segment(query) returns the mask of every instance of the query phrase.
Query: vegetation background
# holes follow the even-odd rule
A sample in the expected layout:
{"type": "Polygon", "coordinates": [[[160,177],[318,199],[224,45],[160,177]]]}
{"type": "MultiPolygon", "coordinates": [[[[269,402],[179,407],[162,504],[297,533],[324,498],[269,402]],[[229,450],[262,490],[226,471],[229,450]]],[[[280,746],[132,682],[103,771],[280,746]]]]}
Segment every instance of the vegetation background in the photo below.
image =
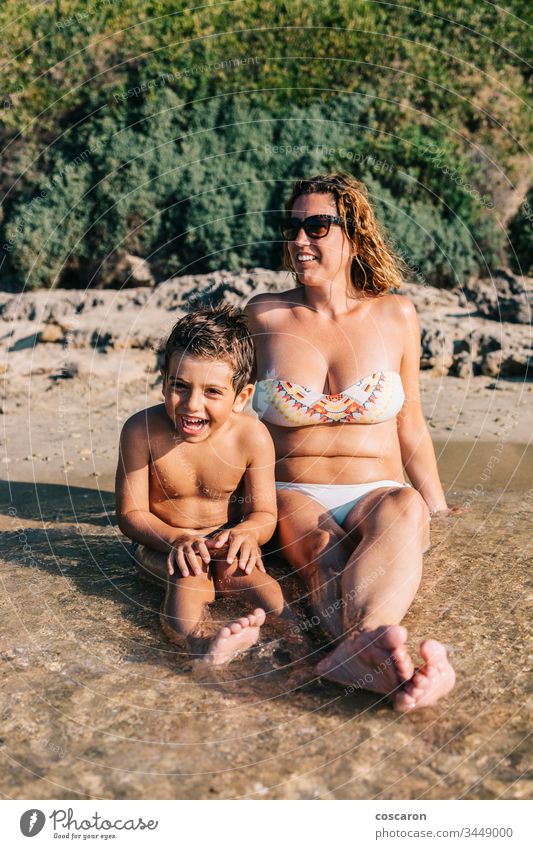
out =
{"type": "Polygon", "coordinates": [[[531,82],[530,47],[531,4],[526,0],[508,0],[505,6],[474,0],[451,4],[445,0],[421,0],[415,5],[357,0],[290,0],[234,0],[193,5],[182,0],[8,0],[0,5],[1,61],[0,287],[4,289],[99,285],[101,264],[129,252],[148,259],[159,281],[171,275],[258,266],[279,268],[281,254],[277,223],[289,180],[337,168],[363,178],[393,244],[414,278],[445,287],[460,285],[472,274],[486,275],[500,264],[526,275],[533,271],[533,192],[528,151],[531,129],[528,95],[531,82]]]}

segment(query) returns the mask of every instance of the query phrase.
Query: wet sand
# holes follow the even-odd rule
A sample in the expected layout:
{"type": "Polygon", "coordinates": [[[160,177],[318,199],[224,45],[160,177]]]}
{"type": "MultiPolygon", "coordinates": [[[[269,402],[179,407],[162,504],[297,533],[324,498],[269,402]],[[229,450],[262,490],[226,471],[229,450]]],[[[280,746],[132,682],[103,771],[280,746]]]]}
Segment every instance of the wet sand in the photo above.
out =
{"type": "MultiPolygon", "coordinates": [[[[49,473],[37,482],[17,463],[0,492],[0,524],[2,551],[2,774],[0,789],[6,798],[213,798],[340,799],[527,798],[533,792],[527,737],[531,722],[526,700],[531,651],[531,621],[526,606],[533,492],[531,488],[532,448],[505,442],[441,442],[436,445],[442,474],[453,504],[470,505],[464,515],[434,521],[421,589],[406,620],[412,650],[423,637],[435,636],[449,645],[458,674],[458,686],[441,705],[405,716],[393,713],[383,699],[369,693],[350,693],[318,680],[294,690],[284,644],[273,628],[265,628],[261,642],[244,658],[223,669],[205,671],[165,639],[158,626],[159,591],[134,577],[124,541],[113,520],[112,454],[93,471],[90,463],[49,473]]],[[[298,600],[300,586],[277,562],[270,564],[305,618],[306,610],[298,600]]],[[[214,618],[223,622],[235,609],[217,601],[214,618]]],[[[311,651],[318,660],[321,646],[314,641],[311,651]]],[[[76,440],[71,428],[65,441],[76,440]]]]}

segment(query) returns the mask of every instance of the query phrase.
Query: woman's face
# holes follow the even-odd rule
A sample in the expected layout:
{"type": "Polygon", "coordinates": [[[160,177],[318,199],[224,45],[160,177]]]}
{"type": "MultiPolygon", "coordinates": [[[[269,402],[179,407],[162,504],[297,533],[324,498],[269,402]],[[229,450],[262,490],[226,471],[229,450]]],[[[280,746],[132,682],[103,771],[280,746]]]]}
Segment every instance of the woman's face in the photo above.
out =
{"type": "MultiPolygon", "coordinates": [[[[325,237],[318,239],[309,238],[302,227],[293,241],[288,242],[288,248],[293,267],[301,284],[308,286],[323,286],[337,281],[343,286],[349,283],[353,251],[352,245],[341,226],[332,223],[329,232],[325,237]]],[[[291,215],[302,220],[310,216],[320,214],[338,216],[334,195],[330,194],[315,193],[298,197],[294,203],[291,215]]]]}

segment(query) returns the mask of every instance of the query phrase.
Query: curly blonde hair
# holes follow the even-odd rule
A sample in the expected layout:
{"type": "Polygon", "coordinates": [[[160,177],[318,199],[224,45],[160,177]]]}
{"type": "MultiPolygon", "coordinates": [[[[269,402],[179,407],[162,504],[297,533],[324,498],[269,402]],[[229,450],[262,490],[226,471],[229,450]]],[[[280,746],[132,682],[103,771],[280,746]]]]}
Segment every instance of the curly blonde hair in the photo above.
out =
{"type": "MultiPolygon", "coordinates": [[[[338,215],[343,221],[343,230],[355,249],[351,269],[351,279],[355,290],[377,296],[382,295],[391,289],[401,287],[403,263],[387,245],[368,198],[368,192],[363,183],[346,173],[332,173],[299,180],[294,184],[285,208],[286,215],[290,216],[295,200],[302,195],[318,193],[323,194],[332,194],[335,199],[338,215]]],[[[289,254],[287,242],[285,242],[283,252],[284,267],[295,274],[289,254]]]]}

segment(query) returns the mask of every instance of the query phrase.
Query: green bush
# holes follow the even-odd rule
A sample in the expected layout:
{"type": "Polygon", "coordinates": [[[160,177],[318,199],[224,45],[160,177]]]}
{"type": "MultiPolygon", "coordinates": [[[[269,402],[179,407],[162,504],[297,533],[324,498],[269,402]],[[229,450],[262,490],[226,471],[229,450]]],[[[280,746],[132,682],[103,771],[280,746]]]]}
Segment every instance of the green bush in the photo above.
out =
{"type": "Polygon", "coordinates": [[[6,215],[5,232],[14,245],[9,257],[20,286],[37,287],[73,280],[81,268],[80,286],[89,279],[83,268],[92,270],[114,250],[126,250],[155,260],[160,275],[255,266],[280,267],[281,247],[277,223],[293,179],[335,169],[349,171],[365,181],[387,232],[415,275],[439,285],[453,285],[494,258],[498,237],[478,193],[467,187],[462,177],[468,166],[455,148],[438,147],[415,135],[396,146],[377,141],[375,133],[367,132],[368,102],[363,96],[341,95],[303,107],[291,105],[274,113],[263,106],[260,98],[218,97],[187,105],[169,88],[151,92],[149,99],[131,97],[122,108],[87,119],[41,159],[41,179],[27,186],[6,215]],[[28,220],[28,199],[39,187],[49,185],[44,201],[31,205],[31,226],[28,220]],[[455,175],[442,165],[453,163],[455,175]]]}
{"type": "Polygon", "coordinates": [[[513,270],[518,274],[527,275],[533,274],[533,185],[529,191],[526,198],[517,213],[510,222],[509,231],[510,246],[508,252],[513,270]]]}
{"type": "MultiPolygon", "coordinates": [[[[11,52],[5,66],[3,121],[0,130],[4,153],[0,267],[3,287],[85,283],[108,253],[119,248],[154,259],[159,275],[256,265],[278,267],[281,253],[275,217],[294,178],[324,170],[344,169],[367,181],[389,235],[417,277],[448,286],[501,259],[503,234],[497,230],[492,211],[492,184],[499,168],[513,180],[529,142],[530,124],[522,104],[531,75],[527,65],[529,3],[510,0],[506,8],[466,0],[450,12],[449,0],[421,0],[414,8],[354,0],[329,0],[310,6],[307,0],[251,0],[194,7],[182,0],[91,0],[34,4],[33,0],[8,0],[0,5],[0,24],[11,52]]],[[[531,214],[525,209],[512,222],[510,234],[521,268],[531,270],[531,214]]]]}

